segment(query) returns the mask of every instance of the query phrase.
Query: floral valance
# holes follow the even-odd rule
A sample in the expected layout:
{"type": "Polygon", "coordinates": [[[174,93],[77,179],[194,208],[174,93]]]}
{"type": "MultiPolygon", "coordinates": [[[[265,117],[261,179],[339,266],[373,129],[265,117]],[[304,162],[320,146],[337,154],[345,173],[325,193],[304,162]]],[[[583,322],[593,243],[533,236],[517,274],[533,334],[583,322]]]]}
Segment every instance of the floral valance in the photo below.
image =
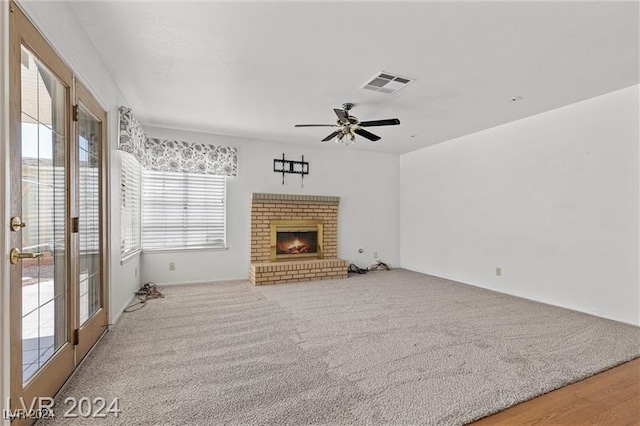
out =
{"type": "Polygon", "coordinates": [[[119,150],[132,154],[140,163],[143,167],[147,167],[147,156],[145,152],[145,143],[147,138],[145,133],[137,119],[133,115],[130,108],[122,106],[119,108],[120,116],[119,145],[119,150]]]}
{"type": "Polygon", "coordinates": [[[145,145],[145,151],[150,154],[148,168],[153,170],[208,174],[231,176],[237,176],[237,149],[229,147],[153,138],[147,138],[145,145]]]}
{"type": "Polygon", "coordinates": [[[131,109],[124,107],[120,107],[120,124],[119,149],[132,154],[145,169],[187,173],[195,173],[233,176],[237,175],[237,148],[155,138],[148,138],[137,119],[131,114],[131,109]]]}

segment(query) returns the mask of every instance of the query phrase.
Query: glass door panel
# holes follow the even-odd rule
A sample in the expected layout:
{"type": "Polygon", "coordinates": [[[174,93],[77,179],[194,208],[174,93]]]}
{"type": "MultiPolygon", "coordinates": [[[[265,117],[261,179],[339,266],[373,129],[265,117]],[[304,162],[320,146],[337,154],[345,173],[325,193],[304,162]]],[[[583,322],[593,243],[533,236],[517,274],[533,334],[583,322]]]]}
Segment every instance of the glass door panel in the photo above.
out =
{"type": "Polygon", "coordinates": [[[80,252],[79,289],[79,314],[80,326],[84,326],[88,320],[94,316],[102,306],[101,294],[100,241],[100,217],[99,213],[100,197],[100,156],[101,122],[86,108],[80,103],[78,111],[78,127],[79,191],[78,195],[79,205],[79,248],[80,252]]]}
{"type": "Polygon", "coordinates": [[[81,360],[106,330],[108,322],[107,313],[107,301],[105,285],[105,276],[104,219],[101,207],[105,185],[103,169],[104,165],[104,124],[106,120],[106,114],[84,86],[77,81],[75,88],[77,110],[77,123],[74,149],[77,167],[77,208],[79,221],[78,232],[78,260],[76,313],[77,334],[76,361],[81,360]]]}
{"type": "Polygon", "coordinates": [[[22,253],[33,253],[34,257],[21,260],[22,278],[22,366],[23,383],[27,383],[67,341],[67,316],[66,213],[66,155],[65,148],[68,142],[67,129],[67,87],[54,76],[30,51],[23,47],[21,51],[21,142],[22,221],[27,224],[22,230],[22,253]]]}

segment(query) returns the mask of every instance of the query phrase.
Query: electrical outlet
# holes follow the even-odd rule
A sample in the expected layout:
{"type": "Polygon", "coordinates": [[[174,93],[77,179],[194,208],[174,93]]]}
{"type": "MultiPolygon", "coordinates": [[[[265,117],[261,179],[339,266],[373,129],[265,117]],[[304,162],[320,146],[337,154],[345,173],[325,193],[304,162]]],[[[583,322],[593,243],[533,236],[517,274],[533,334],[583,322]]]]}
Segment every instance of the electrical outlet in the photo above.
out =
{"type": "Polygon", "coordinates": [[[170,271],[174,271],[175,269],[175,264],[174,262],[170,262],[169,265],[169,269],[170,271]]]}
{"type": "Polygon", "coordinates": [[[378,258],[378,253],[379,252],[375,251],[373,253],[373,258],[376,259],[378,258]]]}
{"type": "Polygon", "coordinates": [[[502,276],[502,268],[500,267],[496,267],[495,272],[497,277],[498,276],[502,276]]]}

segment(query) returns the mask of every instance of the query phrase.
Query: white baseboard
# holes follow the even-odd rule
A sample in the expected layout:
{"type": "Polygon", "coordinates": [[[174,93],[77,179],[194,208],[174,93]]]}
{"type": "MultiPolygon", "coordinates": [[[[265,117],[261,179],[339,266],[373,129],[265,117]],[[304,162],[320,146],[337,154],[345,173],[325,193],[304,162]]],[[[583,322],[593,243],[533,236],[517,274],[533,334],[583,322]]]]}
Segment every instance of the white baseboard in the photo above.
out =
{"type": "Polygon", "coordinates": [[[484,289],[532,301],[566,309],[587,314],[614,321],[628,324],[636,326],[640,326],[640,318],[637,320],[632,320],[605,313],[583,308],[578,308],[556,303],[550,303],[549,301],[522,295],[514,292],[508,292],[479,284],[464,282],[452,277],[430,274],[422,271],[418,271],[407,268],[403,268],[411,271],[433,276],[484,289]]]}
{"type": "Polygon", "coordinates": [[[511,293],[494,289],[493,288],[480,285],[464,283],[465,284],[470,285],[504,294],[532,301],[566,309],[591,315],[603,318],[636,326],[640,326],[640,321],[635,321],[612,315],[588,309],[582,308],[579,309],[573,306],[569,306],[561,304],[548,302],[548,301],[528,296],[523,296],[516,293],[511,293]]]}
{"type": "Polygon", "coordinates": [[[109,330],[111,330],[113,326],[117,323],[118,320],[124,312],[124,311],[127,307],[131,305],[136,295],[135,292],[120,309],[113,319],[111,319],[109,326],[109,330]]]}
{"type": "Polygon", "coordinates": [[[184,282],[186,281],[172,282],[154,282],[157,286],[162,287],[170,286],[193,285],[207,284],[220,282],[239,281],[249,281],[249,277],[247,276],[245,277],[232,278],[224,279],[204,280],[196,281],[190,281],[184,282]]]}

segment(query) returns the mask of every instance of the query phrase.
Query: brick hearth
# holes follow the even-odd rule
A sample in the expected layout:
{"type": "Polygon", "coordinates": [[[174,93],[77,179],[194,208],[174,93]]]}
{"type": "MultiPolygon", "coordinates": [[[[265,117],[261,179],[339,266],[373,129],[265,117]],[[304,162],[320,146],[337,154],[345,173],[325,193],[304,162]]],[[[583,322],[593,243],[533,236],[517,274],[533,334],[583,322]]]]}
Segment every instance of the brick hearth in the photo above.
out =
{"type": "Polygon", "coordinates": [[[337,224],[339,197],[325,196],[253,193],[252,197],[251,212],[251,255],[250,278],[252,283],[257,285],[316,280],[334,278],[342,278],[347,276],[347,262],[337,258],[337,224]],[[278,262],[271,262],[271,252],[270,225],[272,220],[321,220],[324,228],[323,235],[323,258],[278,262]]]}

